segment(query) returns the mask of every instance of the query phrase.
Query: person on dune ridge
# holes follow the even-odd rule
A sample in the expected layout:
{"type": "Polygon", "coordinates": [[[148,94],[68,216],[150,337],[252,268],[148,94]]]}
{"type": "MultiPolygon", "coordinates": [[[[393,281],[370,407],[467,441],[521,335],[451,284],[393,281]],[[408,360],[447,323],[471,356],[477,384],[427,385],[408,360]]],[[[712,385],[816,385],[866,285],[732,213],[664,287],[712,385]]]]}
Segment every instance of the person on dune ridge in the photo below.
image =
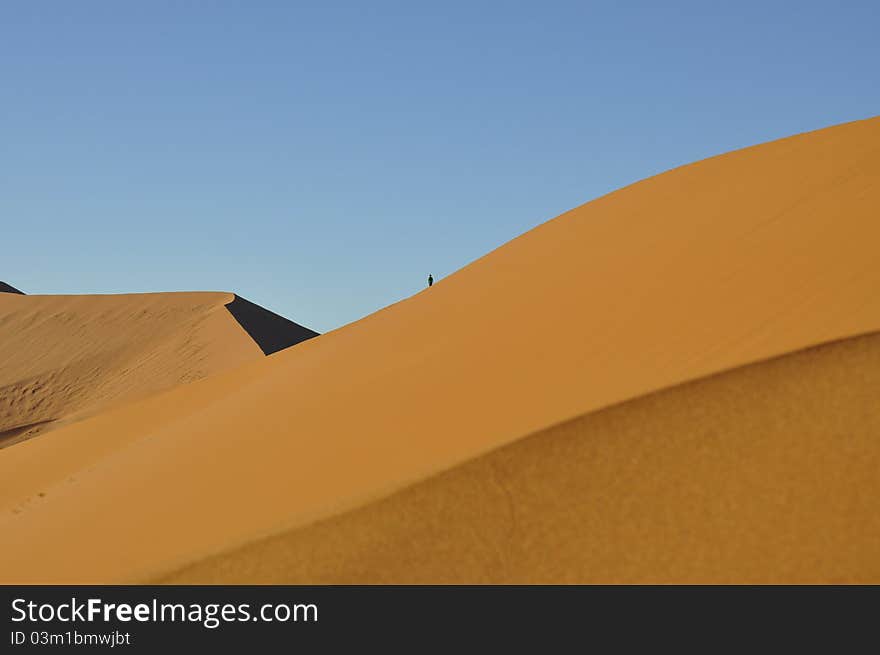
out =
{"type": "Polygon", "coordinates": [[[431,287],[433,284],[434,279],[433,278],[432,274],[429,274],[428,279],[428,287],[431,287]]]}

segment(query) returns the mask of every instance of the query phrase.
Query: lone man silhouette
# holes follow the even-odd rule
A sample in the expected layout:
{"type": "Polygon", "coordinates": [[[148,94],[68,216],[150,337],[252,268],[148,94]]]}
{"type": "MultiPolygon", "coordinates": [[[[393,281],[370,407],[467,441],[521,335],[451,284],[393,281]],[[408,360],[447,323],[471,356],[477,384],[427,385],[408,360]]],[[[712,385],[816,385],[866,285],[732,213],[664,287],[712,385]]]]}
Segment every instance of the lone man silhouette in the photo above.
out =
{"type": "Polygon", "coordinates": [[[428,285],[430,288],[433,284],[433,276],[430,274],[429,273],[428,280],[428,285]]]}

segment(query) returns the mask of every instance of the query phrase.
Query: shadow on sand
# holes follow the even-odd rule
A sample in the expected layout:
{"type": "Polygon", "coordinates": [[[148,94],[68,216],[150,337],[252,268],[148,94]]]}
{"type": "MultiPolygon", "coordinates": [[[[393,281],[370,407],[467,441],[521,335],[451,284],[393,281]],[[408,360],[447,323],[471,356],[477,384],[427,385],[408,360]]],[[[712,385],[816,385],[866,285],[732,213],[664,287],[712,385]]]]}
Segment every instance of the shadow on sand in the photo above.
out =
{"type": "Polygon", "coordinates": [[[261,349],[265,355],[269,355],[319,335],[318,333],[270,311],[235,294],[235,299],[225,306],[235,319],[261,349]]]}

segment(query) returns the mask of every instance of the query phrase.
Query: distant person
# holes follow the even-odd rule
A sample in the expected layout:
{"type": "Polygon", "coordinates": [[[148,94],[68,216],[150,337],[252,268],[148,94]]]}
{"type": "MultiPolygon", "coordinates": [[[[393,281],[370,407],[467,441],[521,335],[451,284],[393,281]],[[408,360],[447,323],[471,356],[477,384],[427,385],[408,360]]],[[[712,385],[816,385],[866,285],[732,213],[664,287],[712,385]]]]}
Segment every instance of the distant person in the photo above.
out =
{"type": "Polygon", "coordinates": [[[433,276],[430,274],[429,273],[428,280],[428,285],[430,288],[433,284],[433,276]]]}

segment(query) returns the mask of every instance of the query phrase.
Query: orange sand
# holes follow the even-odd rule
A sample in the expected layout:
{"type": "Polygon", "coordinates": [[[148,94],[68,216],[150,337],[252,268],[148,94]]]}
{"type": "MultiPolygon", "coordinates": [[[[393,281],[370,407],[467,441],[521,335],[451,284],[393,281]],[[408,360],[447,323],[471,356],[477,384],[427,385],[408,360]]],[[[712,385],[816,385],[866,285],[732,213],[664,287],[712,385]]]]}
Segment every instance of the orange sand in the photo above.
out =
{"type": "Polygon", "coordinates": [[[0,301],[0,448],[107,407],[191,381],[263,356],[258,347],[223,308],[234,296],[224,293],[183,293],[77,296],[30,296],[2,293],[0,301]]]}
{"type": "Polygon", "coordinates": [[[880,474],[880,410],[880,334],[836,342],[665,390],[552,427],[351,512],[204,560],[161,581],[174,583],[473,584],[704,582],[743,583],[803,582],[818,583],[880,582],[880,474]]]}
{"type": "MultiPolygon", "coordinates": [[[[843,345],[816,359],[794,355],[791,364],[760,365],[739,372],[747,389],[736,411],[723,411],[739,393],[726,377],[630,403],[590,418],[589,413],[691,380],[833,340],[880,329],[880,220],[880,119],[871,119],[773,142],[679,168],[593,201],[523,235],[424,292],[343,328],[266,358],[107,412],[0,452],[0,582],[116,582],[154,580],[186,566],[186,580],[407,581],[449,581],[448,561],[419,561],[405,545],[399,521],[410,505],[391,494],[527,436],[531,438],[403,493],[428,495],[427,508],[450,517],[448,549],[464,553],[474,524],[499,561],[476,554],[458,581],[714,580],[877,579],[876,495],[859,496],[877,466],[877,429],[866,396],[876,387],[877,358],[873,347],[843,345]],[[454,479],[485,474],[512,452],[529,484],[511,482],[503,519],[493,499],[463,501],[469,517],[456,519],[452,508],[461,502],[454,479]],[[545,497],[530,507],[522,492],[605,502],[621,511],[549,511],[546,519],[565,530],[535,535],[545,497]],[[769,530],[775,549],[822,525],[828,526],[827,548],[788,549],[797,560],[779,569],[783,557],[758,556],[756,545],[769,530]],[[571,456],[599,486],[584,489],[570,471],[559,470],[554,443],[583,441],[571,456]],[[787,521],[773,521],[791,496],[807,489],[830,494],[826,506],[800,505],[787,521]],[[820,359],[837,380],[851,380],[852,395],[835,395],[809,367],[820,359]],[[822,418],[801,452],[799,435],[809,426],[798,399],[822,418]],[[774,365],[790,372],[765,397],[759,390],[774,365]],[[832,439],[862,426],[867,430],[842,449],[832,439]],[[715,427],[723,443],[704,448],[699,438],[715,427]],[[342,535],[355,535],[364,548],[337,549],[342,535]],[[390,549],[378,556],[363,537],[387,541],[390,549]],[[818,560],[836,552],[844,563],[835,570],[818,560]],[[558,564],[539,564],[548,549],[560,552],[558,564]],[[374,569],[397,556],[402,560],[386,575],[374,569]],[[730,525],[711,524],[727,505],[730,525]],[[743,534],[741,548],[717,544],[743,534]],[[766,496],[764,505],[746,496],[752,488],[766,496]],[[833,483],[821,489],[831,456],[833,483]],[[678,527],[695,531],[672,544],[678,527]],[[254,552],[273,559],[255,568],[254,552]],[[522,505],[522,525],[508,518],[522,505]],[[690,443],[679,433],[687,426],[695,431],[690,443]],[[282,540],[244,546],[281,533],[282,540]],[[723,491],[717,503],[698,498],[723,491]],[[511,537],[511,524],[527,531],[511,537]],[[506,539],[509,549],[491,548],[506,539]]],[[[414,524],[416,543],[439,524],[414,524]]]]}

